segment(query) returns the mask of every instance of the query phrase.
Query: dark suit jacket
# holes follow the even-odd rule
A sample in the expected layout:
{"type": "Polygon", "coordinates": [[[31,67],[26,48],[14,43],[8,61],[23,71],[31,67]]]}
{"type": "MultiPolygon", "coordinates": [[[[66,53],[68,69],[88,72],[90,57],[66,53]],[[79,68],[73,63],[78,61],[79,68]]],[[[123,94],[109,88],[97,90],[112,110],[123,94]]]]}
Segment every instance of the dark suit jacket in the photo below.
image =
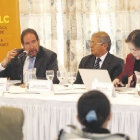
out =
{"type": "MultiPolygon", "coordinates": [[[[54,70],[54,78],[53,82],[55,83],[59,83],[59,82],[56,75],[58,68],[57,57],[56,53],[55,53],[52,51],[47,49],[40,46],[39,52],[37,54],[34,67],[36,68],[36,75],[38,79],[46,79],[46,70],[54,70]]],[[[1,71],[0,73],[0,77],[8,77],[12,80],[22,80],[23,78],[23,68],[26,57],[25,55],[21,57],[20,58],[16,57],[10,61],[5,70],[1,71]]]]}
{"type": "MultiPolygon", "coordinates": [[[[109,53],[108,53],[101,67],[101,69],[107,69],[111,78],[112,81],[122,72],[124,64],[124,61],[122,59],[115,56],[109,53]]],[[[93,68],[95,61],[96,57],[95,56],[91,54],[92,55],[90,55],[83,57],[80,63],[79,68],[89,69],[93,69],[93,68]]],[[[75,84],[82,84],[83,82],[81,78],[80,74],[78,71],[76,79],[75,84]]]]}
{"type": "Polygon", "coordinates": [[[133,70],[135,62],[135,58],[134,57],[131,53],[127,55],[125,66],[122,73],[116,78],[120,79],[124,84],[127,84],[128,80],[128,76],[129,78],[132,74],[133,76],[133,70]]]}

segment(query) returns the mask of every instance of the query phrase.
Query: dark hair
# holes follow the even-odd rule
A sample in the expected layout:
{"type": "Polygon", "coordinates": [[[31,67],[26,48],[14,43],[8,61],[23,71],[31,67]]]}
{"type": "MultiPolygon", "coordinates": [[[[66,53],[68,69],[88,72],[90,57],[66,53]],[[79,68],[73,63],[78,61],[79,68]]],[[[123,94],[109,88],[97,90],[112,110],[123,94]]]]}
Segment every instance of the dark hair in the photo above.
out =
{"type": "Polygon", "coordinates": [[[108,116],[109,118],[110,110],[110,103],[107,97],[101,92],[96,90],[91,90],[93,91],[90,91],[86,93],[81,96],[78,102],[78,114],[79,122],[80,120],[81,124],[85,126],[85,128],[83,130],[87,132],[93,133],[94,132],[98,132],[98,131],[102,126],[107,119],[108,116]],[[87,121],[86,117],[89,112],[91,111],[94,110],[96,114],[97,118],[98,119],[90,122],[87,121]]]}
{"type": "Polygon", "coordinates": [[[140,29],[135,29],[137,30],[132,31],[128,36],[126,40],[126,44],[127,43],[131,42],[135,47],[140,49],[140,29]]]}
{"type": "Polygon", "coordinates": [[[101,32],[97,32],[91,35],[94,36],[98,38],[99,38],[100,42],[104,44],[105,43],[107,43],[108,44],[107,51],[110,51],[111,47],[111,41],[110,37],[106,32],[100,31],[101,32]]]}
{"type": "Polygon", "coordinates": [[[21,43],[24,44],[24,40],[23,39],[25,35],[29,33],[33,33],[38,41],[39,39],[37,32],[33,29],[29,28],[28,28],[24,30],[23,30],[21,34],[21,43]]]}

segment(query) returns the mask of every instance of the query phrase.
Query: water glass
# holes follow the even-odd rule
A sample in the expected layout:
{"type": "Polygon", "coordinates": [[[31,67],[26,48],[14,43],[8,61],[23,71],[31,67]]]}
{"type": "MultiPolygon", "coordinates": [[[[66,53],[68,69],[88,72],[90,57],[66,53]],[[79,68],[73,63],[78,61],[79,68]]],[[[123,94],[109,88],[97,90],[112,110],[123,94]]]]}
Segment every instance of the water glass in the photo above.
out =
{"type": "Polygon", "coordinates": [[[47,70],[46,72],[46,76],[47,80],[49,80],[53,81],[54,75],[54,70],[47,70]]]}
{"type": "Polygon", "coordinates": [[[54,70],[47,70],[46,72],[46,76],[47,80],[49,80],[51,84],[51,88],[50,95],[53,95],[54,93],[53,81],[54,75],[54,70]]]}
{"type": "Polygon", "coordinates": [[[36,68],[32,68],[34,69],[29,69],[25,71],[23,79],[24,83],[25,83],[25,87],[28,89],[29,88],[29,84],[30,80],[32,80],[36,79],[36,68]]]}
{"type": "Polygon", "coordinates": [[[65,78],[65,72],[61,71],[57,71],[57,78],[59,79],[60,83],[61,86],[65,78]]]}
{"type": "Polygon", "coordinates": [[[68,83],[72,85],[73,85],[73,84],[76,79],[76,74],[78,73],[74,72],[68,72],[68,83]]]}
{"type": "Polygon", "coordinates": [[[139,95],[140,95],[140,72],[136,71],[135,70],[135,74],[137,79],[136,84],[136,88],[139,95]]]}

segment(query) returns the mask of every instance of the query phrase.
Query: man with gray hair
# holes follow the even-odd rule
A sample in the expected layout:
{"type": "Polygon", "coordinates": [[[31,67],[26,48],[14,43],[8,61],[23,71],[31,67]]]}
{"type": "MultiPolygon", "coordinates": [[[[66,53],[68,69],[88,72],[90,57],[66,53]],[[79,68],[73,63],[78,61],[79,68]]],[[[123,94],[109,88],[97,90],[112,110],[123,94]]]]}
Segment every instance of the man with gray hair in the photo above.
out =
{"type": "MultiPolygon", "coordinates": [[[[80,63],[79,68],[90,69],[104,69],[108,70],[110,77],[112,81],[122,72],[124,65],[124,61],[122,59],[115,56],[109,53],[111,46],[111,40],[109,36],[106,32],[97,32],[92,35],[90,45],[91,51],[91,55],[90,55],[83,57],[80,63]]],[[[82,84],[83,82],[81,78],[80,74],[78,71],[77,77],[75,83],[76,84],[82,84]]]]}

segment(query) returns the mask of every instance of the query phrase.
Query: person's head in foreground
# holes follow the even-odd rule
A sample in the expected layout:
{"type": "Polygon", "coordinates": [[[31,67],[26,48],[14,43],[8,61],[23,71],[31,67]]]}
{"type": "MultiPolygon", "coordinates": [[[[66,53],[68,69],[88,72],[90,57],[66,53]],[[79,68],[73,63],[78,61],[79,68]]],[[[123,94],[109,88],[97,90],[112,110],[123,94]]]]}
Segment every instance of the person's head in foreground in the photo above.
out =
{"type": "Polygon", "coordinates": [[[77,105],[77,109],[78,115],[77,117],[83,128],[82,130],[77,129],[75,126],[70,126],[72,127],[72,131],[73,132],[69,133],[63,130],[61,131],[59,136],[59,140],[75,140],[76,138],[80,138],[78,140],[85,138],[91,140],[100,140],[129,140],[129,137],[123,134],[110,134],[110,132],[107,128],[108,122],[110,121],[111,115],[111,107],[110,102],[106,96],[101,92],[97,90],[93,90],[83,94],[80,98],[77,105]]]}
{"type": "Polygon", "coordinates": [[[130,51],[133,55],[135,58],[135,59],[139,60],[140,58],[140,29],[138,29],[133,31],[132,31],[128,36],[126,40],[126,43],[128,43],[128,48],[129,46],[130,51]]]}
{"type": "Polygon", "coordinates": [[[0,106],[0,140],[23,140],[24,138],[23,132],[22,129],[23,131],[24,118],[24,114],[22,109],[11,107],[6,107],[2,106],[1,108],[0,106]]]}
{"type": "Polygon", "coordinates": [[[90,91],[82,95],[79,100],[78,103],[77,108],[78,106],[78,119],[80,122],[84,127],[84,131],[92,133],[99,133],[103,131],[102,127],[103,128],[107,128],[107,125],[111,117],[111,110],[110,103],[108,99],[102,92],[95,90],[91,91],[90,91]]]}

